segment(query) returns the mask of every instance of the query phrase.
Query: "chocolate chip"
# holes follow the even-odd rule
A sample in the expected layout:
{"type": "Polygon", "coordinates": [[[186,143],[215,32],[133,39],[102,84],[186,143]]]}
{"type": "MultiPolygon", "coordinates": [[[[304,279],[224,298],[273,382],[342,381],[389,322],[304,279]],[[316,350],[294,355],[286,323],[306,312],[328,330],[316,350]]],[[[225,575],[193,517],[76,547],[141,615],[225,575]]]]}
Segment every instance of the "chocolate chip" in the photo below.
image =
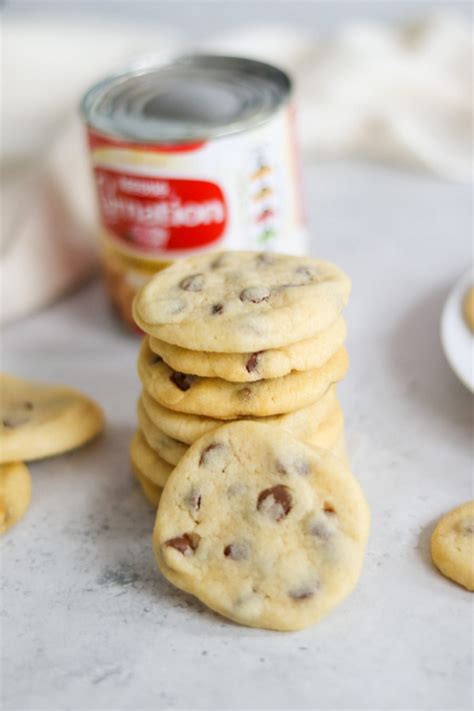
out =
{"type": "Polygon", "coordinates": [[[286,486],[278,485],[261,492],[258,497],[257,504],[257,509],[273,520],[280,521],[287,516],[292,507],[292,498],[289,490],[286,486]]]}
{"type": "Polygon", "coordinates": [[[217,269],[223,266],[225,266],[225,256],[227,255],[221,254],[210,263],[210,268],[213,269],[217,269]]]}
{"type": "Polygon", "coordinates": [[[193,555],[199,544],[200,538],[199,534],[191,533],[186,533],[181,536],[173,538],[165,542],[166,546],[174,548],[181,553],[186,556],[193,555]]]}
{"type": "Polygon", "coordinates": [[[247,543],[243,542],[235,542],[228,545],[224,548],[224,556],[232,559],[233,560],[246,560],[249,556],[249,547],[247,543]]]}
{"type": "Polygon", "coordinates": [[[281,460],[276,460],[276,469],[277,473],[284,475],[288,475],[288,471],[286,467],[281,460]]]}
{"type": "Polygon", "coordinates": [[[259,303],[266,300],[270,297],[270,290],[266,287],[262,285],[257,286],[249,287],[243,290],[240,294],[240,300],[243,302],[259,303]]]}
{"type": "Polygon", "coordinates": [[[332,533],[326,524],[322,521],[319,521],[312,524],[310,528],[310,534],[322,540],[329,540],[332,534],[332,533]]]}
{"type": "Polygon", "coordinates": [[[258,363],[259,357],[262,352],[261,350],[260,352],[256,352],[251,354],[246,363],[246,368],[247,372],[251,373],[257,370],[258,363]]]}
{"type": "Polygon", "coordinates": [[[240,496],[244,494],[248,491],[248,486],[240,481],[229,486],[227,490],[227,494],[229,497],[240,496]]]}
{"type": "Polygon", "coordinates": [[[296,268],[295,273],[305,279],[305,283],[307,283],[313,280],[316,275],[314,271],[310,268],[306,266],[303,265],[296,268]]]}
{"type": "Polygon", "coordinates": [[[275,288],[275,290],[280,291],[291,288],[296,288],[302,286],[302,284],[300,283],[284,283],[275,288]]]}
{"type": "Polygon", "coordinates": [[[300,587],[292,589],[288,593],[291,598],[298,601],[308,599],[314,596],[317,591],[320,585],[316,583],[311,583],[313,584],[304,585],[300,587]]]}
{"type": "Polygon", "coordinates": [[[222,314],[224,310],[224,305],[221,303],[215,303],[217,304],[213,304],[211,308],[211,314],[222,314]]]}
{"type": "Polygon", "coordinates": [[[214,457],[219,451],[222,452],[224,451],[225,447],[224,445],[220,443],[214,442],[207,446],[201,453],[199,461],[199,465],[202,466],[202,465],[206,466],[209,464],[211,457],[214,457]]]}
{"type": "Polygon", "coordinates": [[[162,357],[157,354],[153,354],[150,358],[150,365],[153,365],[159,363],[163,361],[162,357]]]}
{"type": "Polygon", "coordinates": [[[474,517],[467,517],[458,523],[456,527],[459,532],[463,534],[474,534],[474,517]]]}
{"type": "Polygon", "coordinates": [[[308,461],[302,457],[288,457],[286,458],[280,458],[276,460],[276,469],[279,474],[289,475],[294,474],[305,476],[310,473],[310,466],[308,461]]]}
{"type": "Polygon", "coordinates": [[[167,305],[167,315],[172,316],[176,315],[184,311],[186,307],[186,303],[182,300],[177,300],[173,301],[169,301],[167,305]]]}
{"type": "Polygon", "coordinates": [[[267,252],[262,252],[257,255],[256,259],[257,265],[269,265],[273,264],[275,260],[273,255],[267,252]]]}
{"type": "Polygon", "coordinates": [[[299,475],[304,476],[309,474],[310,472],[310,467],[309,462],[305,459],[302,458],[300,459],[295,460],[295,470],[299,475]]]}
{"type": "Polygon", "coordinates": [[[189,276],[183,279],[179,284],[180,288],[186,291],[195,292],[201,291],[204,285],[204,276],[202,273],[198,273],[189,276]]]}
{"type": "Polygon", "coordinates": [[[190,493],[186,500],[189,508],[194,512],[198,512],[201,507],[202,497],[199,491],[193,489],[190,493]]]}
{"type": "Polygon", "coordinates": [[[4,428],[8,429],[12,429],[20,426],[25,424],[29,422],[28,416],[20,415],[19,416],[7,417],[2,419],[2,424],[4,428]]]}
{"type": "Polygon", "coordinates": [[[169,375],[171,382],[183,392],[189,390],[196,379],[196,376],[195,376],[174,371],[170,376],[169,375]]]}

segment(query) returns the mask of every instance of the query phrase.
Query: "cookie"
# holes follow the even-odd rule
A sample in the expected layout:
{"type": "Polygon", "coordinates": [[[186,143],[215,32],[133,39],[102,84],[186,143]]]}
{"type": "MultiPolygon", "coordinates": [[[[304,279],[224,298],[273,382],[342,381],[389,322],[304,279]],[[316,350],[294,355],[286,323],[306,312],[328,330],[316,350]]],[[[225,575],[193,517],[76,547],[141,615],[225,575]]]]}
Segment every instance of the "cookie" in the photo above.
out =
{"type": "Polygon", "coordinates": [[[346,446],[344,429],[343,429],[332,446],[330,448],[331,453],[333,454],[343,461],[343,463],[349,468],[350,464],[346,446]]]}
{"type": "Polygon", "coordinates": [[[133,467],[154,484],[159,487],[164,487],[174,467],[161,458],[148,444],[141,432],[137,431],[131,441],[129,449],[130,457],[133,467]]]}
{"type": "Polygon", "coordinates": [[[294,370],[303,371],[321,367],[343,345],[346,335],[346,326],[344,320],[341,316],[328,328],[311,338],[279,348],[249,353],[216,353],[191,350],[170,344],[153,337],[148,340],[152,351],[161,357],[168,366],[174,370],[203,377],[215,377],[234,382],[251,382],[262,379],[270,379],[285,376],[294,370]]]}
{"type": "Polygon", "coordinates": [[[344,416],[341,408],[338,403],[332,413],[322,422],[315,428],[309,437],[304,440],[309,444],[314,445],[319,448],[332,450],[336,443],[343,433],[344,425],[344,416]]]}
{"type": "Polygon", "coordinates": [[[165,461],[175,466],[188,449],[186,444],[167,435],[152,422],[143,404],[140,399],[137,408],[138,422],[142,435],[150,447],[165,461]]]}
{"type": "Polygon", "coordinates": [[[0,465],[0,533],[3,533],[19,520],[24,514],[29,506],[31,498],[31,477],[28,469],[26,465],[20,462],[14,462],[0,465]]]}
{"type": "Polygon", "coordinates": [[[433,562],[444,575],[471,591],[474,591],[474,501],[469,501],[446,514],[438,523],[432,535],[431,542],[431,550],[433,562]]]}
{"type": "Polygon", "coordinates": [[[234,419],[246,416],[269,416],[293,411],[309,405],[319,399],[331,385],[343,378],[348,368],[348,355],[344,348],[339,349],[322,367],[306,371],[295,371],[284,377],[247,383],[232,383],[219,378],[201,378],[173,371],[149,348],[148,339],[144,339],[138,361],[138,373],[144,387],[153,398],[169,409],[192,414],[198,414],[221,419],[234,419]]]}
{"type": "MultiPolygon", "coordinates": [[[[151,421],[161,430],[171,437],[187,444],[191,444],[204,434],[208,433],[224,424],[223,420],[197,415],[176,412],[162,406],[144,390],[141,396],[142,403],[151,421]]],[[[279,426],[285,429],[296,437],[304,441],[309,439],[317,426],[332,412],[337,402],[335,386],[331,386],[325,394],[316,402],[304,408],[280,415],[258,418],[246,418],[250,421],[254,420],[279,426]]]]}
{"type": "Polygon", "coordinates": [[[357,482],[340,460],[329,453],[303,444],[281,429],[253,422],[233,422],[206,435],[193,445],[174,470],[162,495],[153,536],[155,554],[162,573],[176,586],[194,595],[215,611],[241,624],[279,630],[301,629],[320,620],[352,590],[360,575],[369,527],[369,509],[357,482]]]}
{"type": "MultiPolygon", "coordinates": [[[[155,461],[156,459],[150,449],[157,455],[160,464],[162,460],[175,466],[187,451],[188,445],[169,437],[156,428],[148,416],[142,402],[138,408],[140,432],[135,436],[137,440],[133,447],[135,461],[140,458],[142,463],[146,460],[151,463],[146,469],[151,471],[151,467],[156,467],[155,461]]],[[[343,411],[337,403],[334,408],[325,420],[321,421],[318,426],[314,425],[305,441],[310,444],[333,451],[334,447],[343,458],[343,451],[338,444],[343,432],[344,422],[343,411]]]]}
{"type": "Polygon", "coordinates": [[[465,321],[471,331],[474,332],[474,286],[471,286],[466,293],[463,300],[463,310],[465,321]]]}
{"type": "Polygon", "coordinates": [[[67,387],[37,384],[5,374],[0,374],[0,462],[20,461],[29,461],[59,454],[79,447],[97,435],[103,429],[103,415],[98,405],[80,392],[67,387]]]}
{"type": "Polygon", "coordinates": [[[202,351],[232,353],[246,353],[276,348],[307,339],[327,328],[335,321],[346,304],[350,293],[350,281],[342,271],[330,263],[304,257],[252,252],[223,252],[202,255],[178,261],[154,276],[139,292],[134,301],[133,310],[135,321],[145,332],[171,344],[202,351]]]}
{"type": "Polygon", "coordinates": [[[132,470],[135,477],[139,483],[143,493],[149,502],[156,508],[158,507],[163,489],[155,484],[143,474],[141,472],[138,466],[132,463],[132,470]]]}

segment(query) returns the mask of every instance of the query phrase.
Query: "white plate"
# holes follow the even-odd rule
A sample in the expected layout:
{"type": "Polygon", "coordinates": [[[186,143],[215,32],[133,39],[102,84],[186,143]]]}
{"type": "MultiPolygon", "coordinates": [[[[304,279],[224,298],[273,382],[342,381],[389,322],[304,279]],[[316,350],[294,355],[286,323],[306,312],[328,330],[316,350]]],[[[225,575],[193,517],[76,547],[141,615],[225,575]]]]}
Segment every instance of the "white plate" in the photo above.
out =
{"type": "Polygon", "coordinates": [[[471,270],[460,278],[451,291],[444,305],[441,321],[441,340],[446,357],[453,370],[466,387],[474,393],[474,335],[469,329],[464,319],[463,310],[463,298],[468,288],[474,284],[474,271],[471,270]]]}

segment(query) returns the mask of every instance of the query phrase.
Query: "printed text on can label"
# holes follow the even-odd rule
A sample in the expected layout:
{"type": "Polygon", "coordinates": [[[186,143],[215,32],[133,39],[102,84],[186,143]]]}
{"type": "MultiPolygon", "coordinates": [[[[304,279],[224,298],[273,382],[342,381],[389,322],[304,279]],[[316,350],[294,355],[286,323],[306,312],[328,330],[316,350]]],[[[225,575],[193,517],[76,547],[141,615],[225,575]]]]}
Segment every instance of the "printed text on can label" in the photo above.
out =
{"type": "Polygon", "coordinates": [[[207,246],[219,240],[226,229],[228,212],[223,192],[217,184],[204,180],[145,177],[97,167],[95,172],[100,209],[104,225],[120,240],[146,252],[156,247],[162,250],[175,250],[207,246]]]}

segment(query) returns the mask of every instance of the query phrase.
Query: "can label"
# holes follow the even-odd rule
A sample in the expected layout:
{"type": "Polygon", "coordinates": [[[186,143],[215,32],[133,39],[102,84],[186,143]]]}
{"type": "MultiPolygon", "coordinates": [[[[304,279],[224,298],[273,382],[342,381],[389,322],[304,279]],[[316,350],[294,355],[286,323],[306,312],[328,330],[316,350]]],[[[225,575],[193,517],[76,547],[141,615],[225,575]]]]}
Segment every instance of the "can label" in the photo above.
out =
{"type": "Polygon", "coordinates": [[[222,190],[216,183],[210,181],[161,177],[148,177],[96,167],[95,172],[99,203],[103,225],[116,239],[145,253],[152,253],[156,250],[168,251],[202,247],[212,245],[224,235],[227,221],[227,208],[222,190]]]}
{"type": "Polygon", "coordinates": [[[261,125],[250,130],[203,142],[173,146],[142,145],[112,140],[89,129],[89,138],[103,232],[116,249],[129,256],[152,261],[170,260],[209,249],[267,249],[297,253],[305,250],[304,234],[301,213],[298,166],[294,142],[291,108],[287,104],[261,125]]]}

